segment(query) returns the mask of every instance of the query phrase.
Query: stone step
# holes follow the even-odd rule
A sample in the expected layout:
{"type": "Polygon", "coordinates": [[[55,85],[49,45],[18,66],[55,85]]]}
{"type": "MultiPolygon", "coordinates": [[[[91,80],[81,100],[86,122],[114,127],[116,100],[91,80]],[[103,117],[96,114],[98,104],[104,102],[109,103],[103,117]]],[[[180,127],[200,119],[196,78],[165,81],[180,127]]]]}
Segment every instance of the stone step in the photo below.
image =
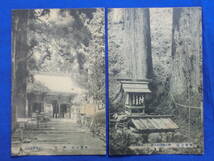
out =
{"type": "Polygon", "coordinates": [[[38,128],[34,127],[34,129],[70,129],[68,130],[77,129],[82,129],[79,127],[71,127],[57,126],[39,126],[38,128]]]}
{"type": "MultiPolygon", "coordinates": [[[[74,125],[73,125],[69,123],[70,124],[66,123],[39,123],[39,125],[44,125],[57,126],[76,126],[74,125]]],[[[75,125],[78,126],[80,125],[75,125]]]]}
{"type": "MultiPolygon", "coordinates": [[[[35,123],[31,128],[32,129],[26,129],[24,132],[24,137],[26,137],[30,139],[32,143],[43,143],[66,144],[75,143],[77,138],[79,139],[80,138],[85,136],[89,136],[92,138],[94,138],[89,128],[85,127],[79,127],[81,126],[71,121],[59,120],[50,120],[52,121],[44,122],[40,122],[39,127],[38,129],[35,123]]],[[[19,135],[17,135],[17,141],[19,137],[19,135]]],[[[15,137],[12,138],[15,140],[15,137]]]]}
{"type": "Polygon", "coordinates": [[[68,128],[66,127],[72,127],[76,128],[77,127],[82,127],[80,125],[74,124],[70,124],[56,123],[57,124],[50,123],[43,124],[45,123],[43,123],[38,124],[41,126],[54,126],[55,127],[60,126],[68,128]]]}
{"type": "Polygon", "coordinates": [[[78,127],[69,127],[57,126],[59,127],[51,126],[40,126],[37,128],[38,127],[29,128],[33,130],[39,129],[37,130],[44,130],[42,129],[47,130],[45,129],[49,130],[53,130],[56,129],[61,130],[66,129],[67,130],[71,130],[82,129],[78,127]]]}
{"type": "Polygon", "coordinates": [[[81,132],[75,131],[77,132],[65,131],[32,131],[34,132],[25,133],[28,134],[48,134],[49,135],[54,134],[58,135],[57,134],[61,135],[66,134],[66,135],[70,134],[74,134],[75,132],[75,134],[84,133],[91,133],[89,132],[81,132]]]}

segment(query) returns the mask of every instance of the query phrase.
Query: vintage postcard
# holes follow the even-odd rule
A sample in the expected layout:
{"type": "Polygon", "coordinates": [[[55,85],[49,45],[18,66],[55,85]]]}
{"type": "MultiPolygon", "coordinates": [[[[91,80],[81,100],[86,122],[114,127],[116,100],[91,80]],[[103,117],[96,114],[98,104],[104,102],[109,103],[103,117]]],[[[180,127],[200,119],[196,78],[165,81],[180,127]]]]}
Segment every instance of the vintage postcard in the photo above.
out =
{"type": "Polygon", "coordinates": [[[46,9],[24,10],[14,10],[12,13],[12,48],[13,84],[12,93],[12,135],[11,152],[13,156],[32,155],[102,155],[106,153],[105,132],[105,89],[104,46],[104,10],[100,8],[89,9],[46,9]]]}
{"type": "Polygon", "coordinates": [[[201,8],[117,8],[108,10],[108,11],[109,69],[109,128],[109,149],[110,155],[126,155],[149,154],[203,154],[203,108],[202,85],[202,41],[201,8]]]}

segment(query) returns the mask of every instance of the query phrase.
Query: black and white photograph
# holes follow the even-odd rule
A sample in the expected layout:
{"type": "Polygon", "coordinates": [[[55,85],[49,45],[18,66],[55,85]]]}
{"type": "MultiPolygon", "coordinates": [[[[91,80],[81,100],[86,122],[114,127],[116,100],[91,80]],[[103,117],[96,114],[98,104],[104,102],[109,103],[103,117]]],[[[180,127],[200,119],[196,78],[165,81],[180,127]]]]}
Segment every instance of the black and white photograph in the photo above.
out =
{"type": "Polygon", "coordinates": [[[202,72],[202,35],[201,8],[197,7],[190,7],[188,8],[112,8],[108,9],[108,61],[109,66],[108,70],[109,76],[109,151],[110,155],[129,155],[152,154],[203,154],[204,149],[203,126],[203,107],[202,72]]]}
{"type": "Polygon", "coordinates": [[[76,9],[38,9],[12,10],[12,109],[12,118],[11,151],[11,156],[38,155],[102,155],[106,154],[106,136],[105,103],[105,71],[104,24],[104,9],[100,8],[80,8],[76,9]]]}

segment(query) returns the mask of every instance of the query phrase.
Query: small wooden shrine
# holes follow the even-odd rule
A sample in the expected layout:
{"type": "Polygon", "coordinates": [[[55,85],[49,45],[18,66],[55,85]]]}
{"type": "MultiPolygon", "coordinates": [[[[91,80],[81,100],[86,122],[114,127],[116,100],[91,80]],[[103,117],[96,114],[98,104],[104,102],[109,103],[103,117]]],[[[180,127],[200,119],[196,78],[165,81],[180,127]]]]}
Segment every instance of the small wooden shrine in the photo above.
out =
{"type": "Polygon", "coordinates": [[[171,120],[172,116],[168,115],[153,115],[147,114],[145,109],[147,108],[145,103],[145,99],[146,95],[151,94],[151,92],[148,85],[149,85],[149,80],[142,80],[144,79],[139,80],[123,79],[118,79],[118,81],[120,81],[124,95],[125,99],[124,110],[125,113],[127,118],[125,122],[126,122],[127,127],[132,129],[134,133],[140,133],[146,135],[145,139],[146,138],[148,137],[148,134],[153,133],[170,132],[174,132],[179,127],[171,120]]]}
{"type": "Polygon", "coordinates": [[[132,115],[140,115],[145,114],[145,102],[144,104],[145,96],[146,94],[151,93],[151,92],[148,87],[148,80],[134,80],[136,81],[130,80],[126,80],[122,79],[120,80],[122,87],[122,88],[125,94],[125,110],[127,114],[132,115]]]}

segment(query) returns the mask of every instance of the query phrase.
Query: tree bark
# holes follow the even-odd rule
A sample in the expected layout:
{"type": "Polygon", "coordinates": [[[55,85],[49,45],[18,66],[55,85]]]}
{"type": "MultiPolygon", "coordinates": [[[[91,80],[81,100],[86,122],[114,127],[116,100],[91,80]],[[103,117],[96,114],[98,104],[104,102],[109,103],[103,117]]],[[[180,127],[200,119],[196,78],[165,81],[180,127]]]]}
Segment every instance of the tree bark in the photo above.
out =
{"type": "Polygon", "coordinates": [[[172,71],[170,85],[170,92],[175,95],[185,94],[190,95],[193,93],[201,92],[201,81],[202,77],[201,72],[202,59],[201,52],[201,11],[196,8],[173,8],[173,20],[172,43],[172,71]]]}
{"type": "Polygon", "coordinates": [[[128,61],[128,72],[127,74],[129,78],[136,79],[146,79],[150,78],[153,74],[152,67],[151,44],[150,31],[150,20],[149,9],[135,8],[136,9],[131,8],[127,8],[125,9],[124,10],[124,27],[125,37],[123,49],[128,61]]]}
{"type": "Polygon", "coordinates": [[[13,12],[13,20],[12,18],[13,24],[13,28],[12,35],[13,35],[12,39],[13,47],[12,51],[13,53],[12,57],[13,67],[13,91],[12,95],[13,95],[12,101],[13,107],[13,128],[15,127],[16,121],[16,117],[25,117],[26,96],[27,75],[28,74],[27,69],[27,61],[17,61],[26,57],[27,57],[28,52],[27,37],[27,33],[28,13],[30,11],[24,10],[17,10],[13,12]]]}

